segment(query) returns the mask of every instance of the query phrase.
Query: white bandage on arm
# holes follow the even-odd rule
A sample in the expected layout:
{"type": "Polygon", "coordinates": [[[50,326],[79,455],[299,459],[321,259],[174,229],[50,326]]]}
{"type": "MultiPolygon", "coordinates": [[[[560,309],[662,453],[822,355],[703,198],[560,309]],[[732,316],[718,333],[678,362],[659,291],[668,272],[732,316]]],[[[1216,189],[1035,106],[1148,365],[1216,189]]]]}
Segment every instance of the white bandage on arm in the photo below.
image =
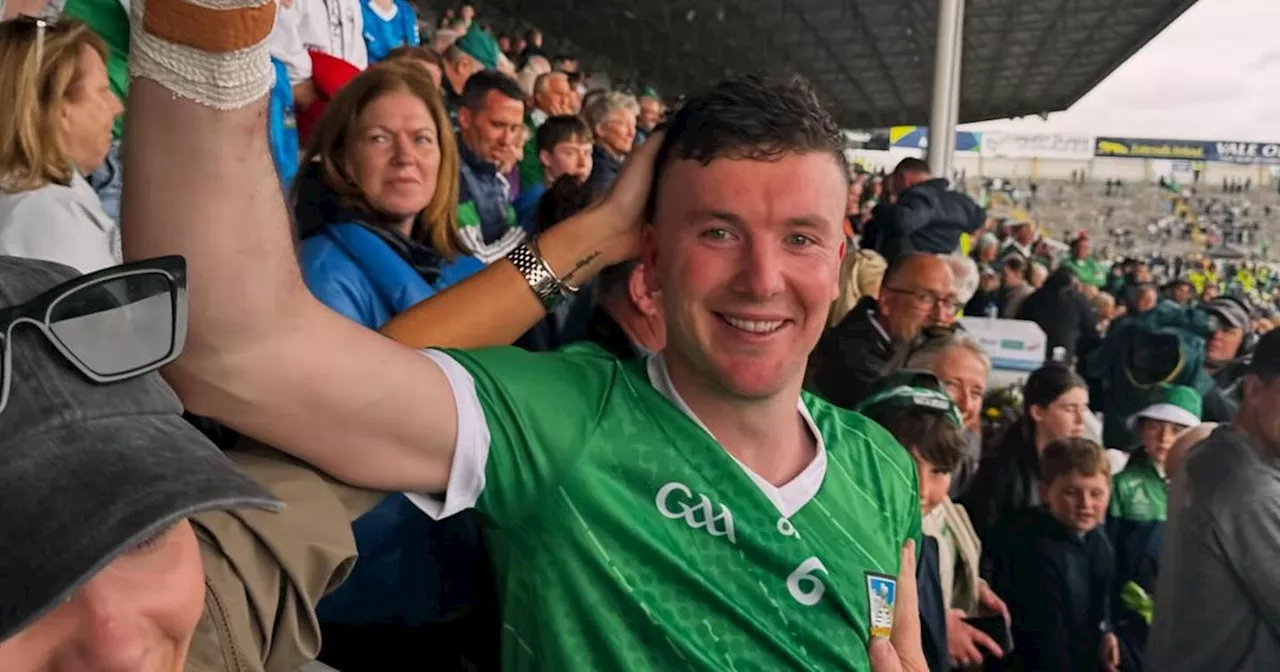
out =
{"type": "Polygon", "coordinates": [[[227,110],[242,108],[263,97],[273,85],[275,73],[265,44],[277,14],[274,0],[131,0],[130,75],[156,81],[174,94],[212,108],[227,110]]]}

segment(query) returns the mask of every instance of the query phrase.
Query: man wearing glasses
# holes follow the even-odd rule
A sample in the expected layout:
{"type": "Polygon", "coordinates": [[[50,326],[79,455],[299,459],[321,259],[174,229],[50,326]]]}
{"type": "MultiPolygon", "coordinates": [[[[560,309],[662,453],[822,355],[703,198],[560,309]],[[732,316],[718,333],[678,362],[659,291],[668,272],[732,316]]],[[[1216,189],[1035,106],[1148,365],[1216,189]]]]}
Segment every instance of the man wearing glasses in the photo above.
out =
{"type": "Polygon", "coordinates": [[[810,388],[839,407],[853,409],[860,403],[874,383],[887,373],[899,350],[917,338],[926,326],[950,323],[960,306],[954,294],[952,271],[941,256],[923,253],[908,253],[898,257],[887,269],[878,297],[864,296],[842,321],[823,335],[812,357],[810,388]]]}

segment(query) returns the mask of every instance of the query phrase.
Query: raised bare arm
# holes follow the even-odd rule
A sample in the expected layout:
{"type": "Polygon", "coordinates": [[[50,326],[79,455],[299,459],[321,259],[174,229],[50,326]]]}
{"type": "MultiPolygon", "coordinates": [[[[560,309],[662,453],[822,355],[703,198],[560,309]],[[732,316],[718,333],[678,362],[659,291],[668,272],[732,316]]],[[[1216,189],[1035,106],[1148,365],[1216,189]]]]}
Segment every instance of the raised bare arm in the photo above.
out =
{"type": "MultiPolygon", "coordinates": [[[[311,296],[300,277],[287,215],[267,147],[265,99],[235,110],[216,110],[172,94],[155,81],[135,78],[129,95],[125,162],[129,165],[123,212],[125,254],[130,260],[179,253],[187,258],[190,290],[190,323],[186,353],[164,373],[192,411],[213,417],[244,433],[297,456],[352,484],[389,490],[440,491],[447,482],[457,430],[453,398],[443,373],[427,358],[330,311],[311,296]]],[[[420,345],[475,346],[511,341],[544,315],[541,306],[515,267],[502,260],[415,310],[409,320],[420,345]]],[[[574,277],[580,280],[634,253],[637,226],[656,150],[645,148],[604,203],[562,224],[541,241],[542,253],[561,275],[583,262],[574,277]]]]}

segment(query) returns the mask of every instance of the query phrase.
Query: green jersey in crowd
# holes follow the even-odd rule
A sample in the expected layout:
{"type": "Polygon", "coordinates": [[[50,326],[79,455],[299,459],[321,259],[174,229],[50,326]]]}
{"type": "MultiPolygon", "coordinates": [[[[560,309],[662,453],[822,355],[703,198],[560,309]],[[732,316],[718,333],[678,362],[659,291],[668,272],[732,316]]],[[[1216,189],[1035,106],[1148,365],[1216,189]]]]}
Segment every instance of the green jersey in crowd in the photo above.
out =
{"type": "Polygon", "coordinates": [[[1062,262],[1062,266],[1069,268],[1074,272],[1081,282],[1101,289],[1107,284],[1108,274],[1108,268],[1092,257],[1081,259],[1068,258],[1062,262]]]}
{"type": "Polygon", "coordinates": [[[1124,469],[1115,476],[1113,492],[1109,507],[1109,513],[1111,517],[1137,522],[1166,521],[1168,489],[1166,478],[1161,475],[1152,462],[1139,452],[1134,455],[1124,469]]]}
{"type": "Polygon", "coordinates": [[[503,608],[503,670],[870,670],[866,650],[871,632],[886,635],[891,627],[902,544],[921,535],[918,488],[912,460],[888,433],[868,419],[805,395],[797,408],[818,443],[816,459],[791,482],[778,488],[751,472],[721,447],[675,393],[661,357],[624,363],[593,346],[577,346],[547,355],[507,348],[472,352],[428,352],[449,377],[458,407],[459,435],[445,500],[410,495],[424,511],[436,518],[473,506],[486,518],[503,608]]]}

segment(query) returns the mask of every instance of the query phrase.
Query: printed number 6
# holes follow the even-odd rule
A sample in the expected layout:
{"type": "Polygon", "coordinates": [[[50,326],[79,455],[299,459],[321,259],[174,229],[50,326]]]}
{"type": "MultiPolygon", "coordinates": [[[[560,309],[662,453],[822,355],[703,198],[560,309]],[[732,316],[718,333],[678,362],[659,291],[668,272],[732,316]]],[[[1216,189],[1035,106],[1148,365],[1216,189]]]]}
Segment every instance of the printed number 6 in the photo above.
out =
{"type": "Polygon", "coordinates": [[[811,606],[817,604],[825,592],[825,585],[813,573],[819,570],[826,573],[827,569],[817,557],[810,557],[803,562],[787,577],[787,588],[793,598],[802,605],[811,606]]]}

